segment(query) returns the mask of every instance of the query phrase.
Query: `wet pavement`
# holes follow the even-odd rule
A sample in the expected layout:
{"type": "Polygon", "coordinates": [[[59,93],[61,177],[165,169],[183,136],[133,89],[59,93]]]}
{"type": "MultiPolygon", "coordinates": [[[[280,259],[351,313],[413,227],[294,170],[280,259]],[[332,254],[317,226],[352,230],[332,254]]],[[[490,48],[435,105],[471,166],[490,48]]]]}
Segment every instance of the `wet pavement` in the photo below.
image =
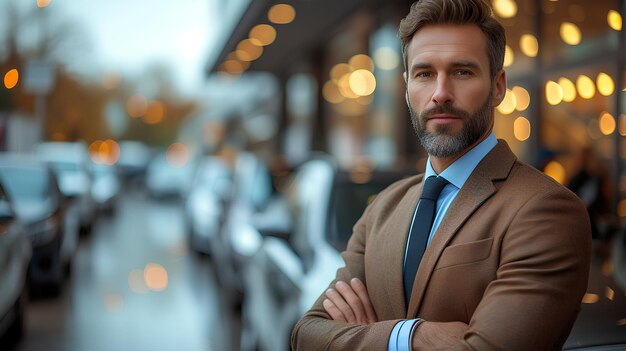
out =
{"type": "Polygon", "coordinates": [[[155,201],[142,194],[127,194],[119,201],[114,215],[100,217],[94,226],[91,234],[83,237],[74,261],[71,275],[59,297],[36,297],[28,302],[25,337],[14,349],[19,351],[60,350],[67,351],[90,350],[225,350],[236,349],[238,319],[219,292],[214,271],[208,258],[188,251],[182,209],[178,201],[155,201]]]}

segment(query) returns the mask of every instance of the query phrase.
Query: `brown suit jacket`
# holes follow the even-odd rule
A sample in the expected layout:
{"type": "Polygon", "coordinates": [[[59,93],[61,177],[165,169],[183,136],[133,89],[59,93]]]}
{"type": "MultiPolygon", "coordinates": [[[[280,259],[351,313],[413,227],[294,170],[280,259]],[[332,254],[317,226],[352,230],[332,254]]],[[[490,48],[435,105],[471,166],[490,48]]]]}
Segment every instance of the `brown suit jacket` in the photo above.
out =
{"type": "Polygon", "coordinates": [[[591,232],[589,218],[581,201],[571,192],[542,173],[518,160],[503,140],[480,162],[456,197],[427,249],[416,276],[408,309],[403,296],[403,260],[410,221],[423,185],[421,174],[395,183],[383,191],[367,209],[355,226],[346,251],[342,253],[346,265],[337,271],[336,280],[348,281],[356,276],[365,282],[379,322],[360,326],[333,321],[322,307],[323,295],[296,325],[292,333],[292,348],[296,350],[387,350],[390,332],[399,320],[420,317],[433,322],[461,321],[470,327],[454,350],[557,350],[562,348],[579,310],[582,297],[586,291],[591,252],[591,232]]]}

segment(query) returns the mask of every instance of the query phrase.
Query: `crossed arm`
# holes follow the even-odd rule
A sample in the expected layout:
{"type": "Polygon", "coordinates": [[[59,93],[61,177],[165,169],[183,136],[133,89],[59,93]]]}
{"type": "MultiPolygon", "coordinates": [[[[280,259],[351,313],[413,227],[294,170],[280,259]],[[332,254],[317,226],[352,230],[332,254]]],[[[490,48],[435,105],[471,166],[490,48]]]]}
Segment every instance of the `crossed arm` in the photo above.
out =
{"type": "MultiPolygon", "coordinates": [[[[377,322],[378,319],[369,298],[365,285],[357,278],[353,278],[349,283],[343,281],[339,281],[335,284],[335,288],[328,288],[325,293],[326,298],[323,302],[323,306],[325,310],[334,321],[338,321],[356,325],[363,325],[377,322]]],[[[459,342],[469,325],[459,322],[438,323],[425,321],[418,327],[419,332],[415,332],[412,341],[412,350],[430,350],[445,349],[459,342]]]]}

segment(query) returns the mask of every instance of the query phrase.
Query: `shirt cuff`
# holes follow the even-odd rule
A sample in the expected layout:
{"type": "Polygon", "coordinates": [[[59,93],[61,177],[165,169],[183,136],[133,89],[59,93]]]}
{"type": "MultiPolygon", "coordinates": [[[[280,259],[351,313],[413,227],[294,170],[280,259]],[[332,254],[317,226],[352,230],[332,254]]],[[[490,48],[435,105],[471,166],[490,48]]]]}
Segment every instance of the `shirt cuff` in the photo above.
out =
{"type": "Polygon", "coordinates": [[[388,346],[388,351],[411,351],[411,340],[413,331],[415,326],[419,324],[423,320],[420,318],[410,320],[405,320],[400,322],[395,325],[391,333],[388,346]]]}

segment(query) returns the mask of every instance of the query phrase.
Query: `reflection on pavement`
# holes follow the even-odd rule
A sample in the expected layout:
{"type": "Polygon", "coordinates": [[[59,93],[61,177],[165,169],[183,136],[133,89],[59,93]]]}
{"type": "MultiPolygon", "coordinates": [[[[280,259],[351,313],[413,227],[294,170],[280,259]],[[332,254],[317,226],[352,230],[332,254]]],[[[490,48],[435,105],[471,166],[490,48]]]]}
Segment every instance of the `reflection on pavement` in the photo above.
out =
{"type": "Polygon", "coordinates": [[[232,316],[219,293],[214,272],[208,259],[188,252],[184,230],[182,208],[179,202],[156,202],[138,194],[132,194],[121,198],[113,217],[102,216],[97,222],[91,236],[83,237],[73,265],[72,274],[62,295],[56,298],[39,298],[30,301],[27,307],[26,336],[15,349],[25,351],[48,350],[228,350],[236,347],[238,318],[232,316]]]}

